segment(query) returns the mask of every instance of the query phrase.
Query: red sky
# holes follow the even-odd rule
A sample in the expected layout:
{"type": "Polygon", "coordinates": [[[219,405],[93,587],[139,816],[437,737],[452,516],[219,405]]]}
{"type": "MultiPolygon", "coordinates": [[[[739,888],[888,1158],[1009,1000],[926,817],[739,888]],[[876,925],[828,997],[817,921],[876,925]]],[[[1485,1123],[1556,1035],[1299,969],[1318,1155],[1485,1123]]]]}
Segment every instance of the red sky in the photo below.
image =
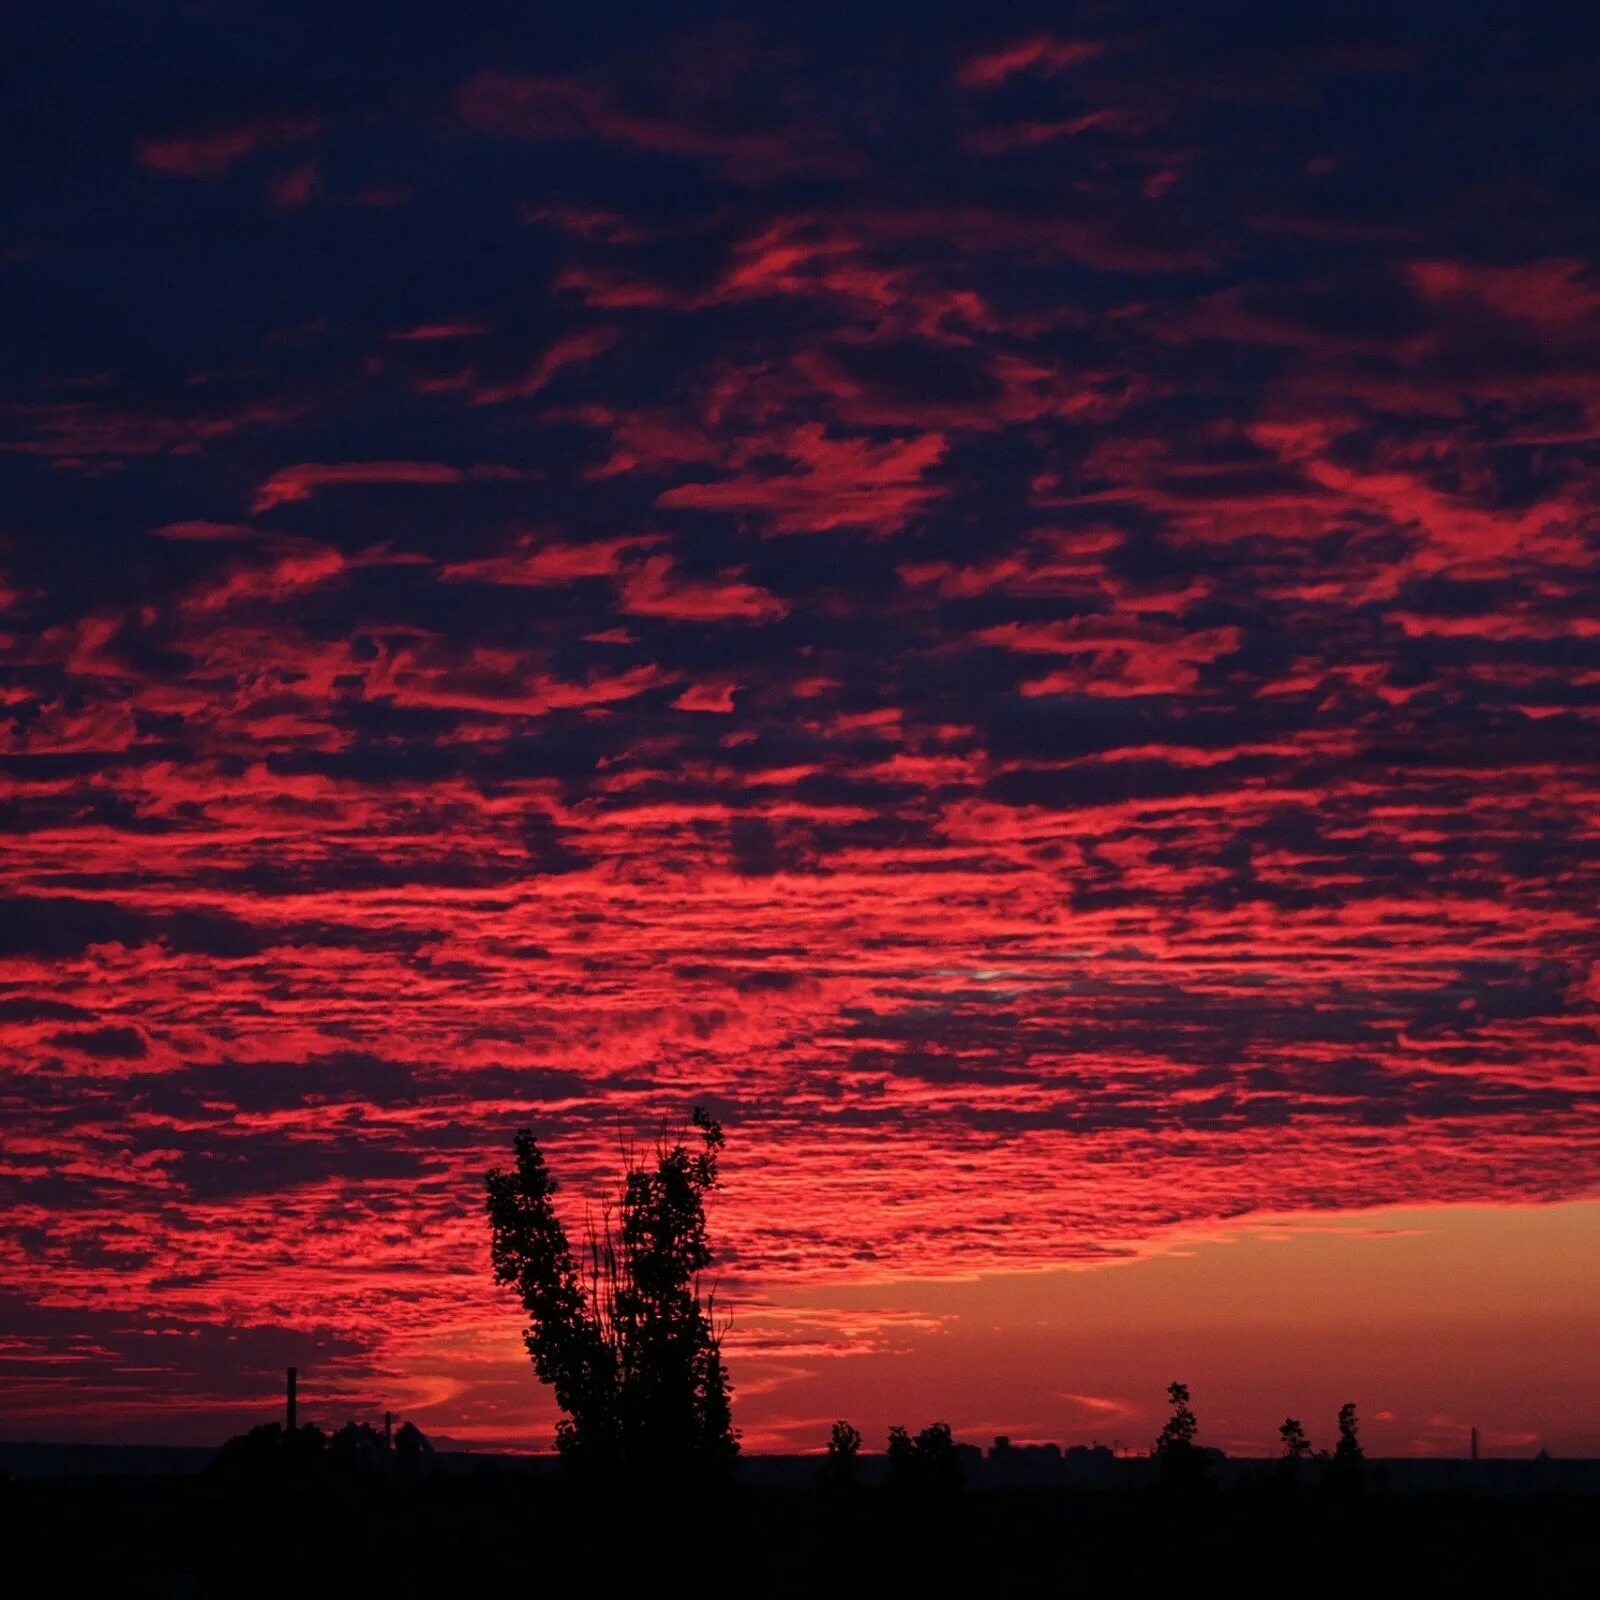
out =
{"type": "Polygon", "coordinates": [[[832,1419],[1147,1445],[1171,1379],[1191,1382],[1207,1442],[1263,1450],[1288,1411],[1320,1438],[1352,1397],[1378,1451],[1455,1451],[1475,1423],[1493,1451],[1600,1450],[1600,1390],[1582,1353],[1598,1329],[1600,970],[1597,132],[1578,42],[1538,6],[1352,7],[1338,24],[1241,6],[1117,5],[995,29],[963,8],[884,18],[543,17],[490,7],[442,40],[420,13],[156,6],[25,27],[0,262],[9,369],[0,394],[0,1434],[209,1441],[268,1413],[291,1360],[320,1421],[394,1407],[438,1437],[543,1445],[553,1416],[519,1351],[519,1312],[488,1281],[480,1181],[523,1123],[539,1128],[577,1217],[615,1182],[619,1148],[708,1103],[731,1140],[715,1218],[740,1420],[751,1448],[816,1447],[832,1419]]]}

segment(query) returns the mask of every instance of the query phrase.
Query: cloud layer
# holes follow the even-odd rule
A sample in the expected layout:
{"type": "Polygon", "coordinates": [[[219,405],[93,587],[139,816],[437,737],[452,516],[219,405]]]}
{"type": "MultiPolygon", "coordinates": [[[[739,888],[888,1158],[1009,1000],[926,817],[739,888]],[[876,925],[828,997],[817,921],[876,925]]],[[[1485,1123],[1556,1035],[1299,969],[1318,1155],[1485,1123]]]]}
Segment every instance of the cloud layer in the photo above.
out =
{"type": "Polygon", "coordinates": [[[515,1437],[538,1411],[514,1376],[515,1317],[487,1286],[476,1184],[522,1122],[547,1131],[576,1207],[615,1163],[616,1145],[707,1099],[730,1122],[725,1271],[748,1305],[796,1285],[1115,1260],[1171,1228],[1261,1211],[1572,1198],[1597,1189],[1600,288],[1591,183],[1596,131],[1571,42],[1539,8],[1352,8],[1347,25],[1262,24],[1257,7],[1101,7],[1086,32],[860,22],[845,49],[814,19],[783,30],[639,19],[611,34],[484,23],[436,49],[432,29],[320,18],[317,61],[255,16],[149,10],[147,50],[97,62],[37,25],[38,87],[8,112],[42,153],[0,252],[14,334],[0,415],[1,1187],[0,1360],[32,1430],[59,1432],[90,1404],[137,1420],[184,1391],[226,1408],[297,1341],[315,1341],[352,1395],[403,1392],[448,1431],[515,1437]],[[67,126],[55,91],[67,63],[93,118],[67,126]],[[153,1365],[130,1354],[136,1336],[181,1352],[153,1365]],[[219,1379],[217,1338],[254,1352],[219,1379]]]}

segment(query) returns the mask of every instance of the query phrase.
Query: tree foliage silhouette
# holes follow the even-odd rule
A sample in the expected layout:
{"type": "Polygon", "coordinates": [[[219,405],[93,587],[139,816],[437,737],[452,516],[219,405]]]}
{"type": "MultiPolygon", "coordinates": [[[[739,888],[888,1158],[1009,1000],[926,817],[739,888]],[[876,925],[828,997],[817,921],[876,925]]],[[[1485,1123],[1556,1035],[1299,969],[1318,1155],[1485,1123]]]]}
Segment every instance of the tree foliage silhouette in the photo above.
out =
{"type": "Polygon", "coordinates": [[[1357,1492],[1363,1483],[1365,1472],[1365,1455],[1359,1440],[1359,1427],[1355,1403],[1348,1402],[1340,1407],[1337,1424],[1338,1432],[1337,1442],[1327,1465],[1328,1482],[1334,1489],[1346,1492],[1357,1492]]]}
{"type": "Polygon", "coordinates": [[[1356,1408],[1354,1402],[1346,1402],[1339,1410],[1337,1423],[1338,1437],[1334,1453],[1334,1460],[1354,1464],[1364,1461],[1364,1451],[1359,1441],[1356,1408]]]}
{"type": "Polygon", "coordinates": [[[1286,1419],[1278,1430],[1283,1447],[1283,1459],[1290,1461],[1297,1461],[1307,1459],[1311,1453],[1311,1445],[1302,1425],[1298,1420],[1291,1417],[1286,1419]]]}
{"type": "Polygon", "coordinates": [[[952,1495],[962,1487],[961,1463],[950,1425],[936,1421],[912,1438],[903,1426],[890,1428],[887,1445],[888,1476],[887,1484],[891,1491],[909,1498],[921,1499],[952,1495]]]}
{"type": "Polygon", "coordinates": [[[825,1489],[838,1493],[853,1492],[859,1485],[860,1452],[862,1439],[860,1431],[847,1421],[839,1420],[832,1424],[821,1474],[821,1481],[825,1489]]]}
{"type": "Polygon", "coordinates": [[[1154,1452],[1160,1466],[1162,1483],[1171,1489],[1187,1489],[1197,1486],[1203,1479],[1206,1463],[1205,1455],[1196,1444],[1197,1418],[1190,1404],[1190,1391],[1184,1383],[1174,1381],[1168,1388],[1168,1398],[1172,1411],[1157,1438],[1154,1452]]]}
{"type": "Polygon", "coordinates": [[[367,1424],[349,1421],[332,1435],[327,1444],[329,1457],[346,1471],[358,1473],[378,1473],[389,1467],[389,1453],[382,1433],[367,1424]]]}
{"type": "Polygon", "coordinates": [[[328,1436],[309,1422],[289,1431],[275,1422],[259,1425],[224,1442],[213,1465],[213,1470],[222,1477],[244,1480],[272,1481],[306,1477],[324,1472],[331,1460],[328,1436]]]}
{"type": "Polygon", "coordinates": [[[424,1433],[408,1420],[395,1433],[392,1455],[394,1470],[404,1477],[425,1477],[434,1470],[435,1455],[433,1446],[424,1433]]]}
{"type": "Polygon", "coordinates": [[[557,1187],[531,1130],[520,1130],[514,1141],[515,1167],[487,1175],[487,1203],[495,1280],[516,1289],[530,1320],[523,1338],[539,1379],[552,1387],[564,1415],[557,1429],[557,1446],[568,1463],[603,1472],[726,1468],[739,1450],[712,1297],[701,1294],[701,1275],[712,1262],[704,1214],[705,1197],[717,1184],[717,1158],[725,1140],[720,1125],[697,1106],[691,1120],[700,1148],[691,1150],[684,1137],[659,1143],[651,1166],[629,1157],[621,1199],[589,1228],[580,1254],[575,1255],[553,1203],[557,1187]]]}

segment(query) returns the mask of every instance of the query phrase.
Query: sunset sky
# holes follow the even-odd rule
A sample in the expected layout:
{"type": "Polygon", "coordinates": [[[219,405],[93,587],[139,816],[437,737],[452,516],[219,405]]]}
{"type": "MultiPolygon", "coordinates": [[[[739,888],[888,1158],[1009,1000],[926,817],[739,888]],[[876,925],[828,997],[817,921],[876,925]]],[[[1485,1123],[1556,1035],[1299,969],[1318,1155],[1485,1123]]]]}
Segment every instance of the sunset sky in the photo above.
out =
{"type": "Polygon", "coordinates": [[[842,1415],[879,1443],[888,1423],[1148,1447],[1174,1377],[1191,1383],[1205,1443],[1265,1452],[1290,1412],[1324,1445],[1341,1401],[1357,1401],[1369,1451],[1526,1454],[1600,1452],[1600,131],[1589,8],[1540,3],[534,6],[27,3],[8,16],[0,131],[0,1438],[210,1441],[275,1414],[284,1364],[300,1365],[306,1413],[324,1424],[395,1409],[439,1439],[545,1448],[556,1413],[520,1350],[521,1309],[489,1280],[481,1179],[523,1124],[539,1130],[576,1222],[612,1188],[625,1139],[651,1140],[703,1101],[729,1130],[713,1230],[746,1448],[815,1449],[842,1415]]]}

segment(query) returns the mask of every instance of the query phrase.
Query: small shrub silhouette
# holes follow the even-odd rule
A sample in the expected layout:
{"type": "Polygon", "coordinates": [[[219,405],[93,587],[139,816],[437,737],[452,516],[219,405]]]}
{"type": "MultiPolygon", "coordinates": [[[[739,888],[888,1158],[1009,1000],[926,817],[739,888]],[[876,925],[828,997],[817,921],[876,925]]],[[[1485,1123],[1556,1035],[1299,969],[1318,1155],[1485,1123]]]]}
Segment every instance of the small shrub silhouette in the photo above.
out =
{"type": "Polygon", "coordinates": [[[557,1427],[557,1445],[566,1463],[589,1473],[660,1476],[693,1468],[717,1473],[729,1468],[739,1448],[712,1300],[701,1295],[700,1276],[714,1259],[706,1235],[704,1200],[717,1183],[717,1158],[725,1139],[720,1125],[697,1106],[691,1120],[700,1148],[691,1151],[683,1137],[659,1144],[651,1167],[629,1160],[621,1199],[587,1235],[581,1257],[576,1258],[552,1202],[557,1188],[531,1130],[515,1135],[515,1168],[488,1174],[487,1203],[495,1281],[516,1289],[529,1318],[523,1340],[540,1379],[551,1386],[565,1415],[557,1427]]]}

